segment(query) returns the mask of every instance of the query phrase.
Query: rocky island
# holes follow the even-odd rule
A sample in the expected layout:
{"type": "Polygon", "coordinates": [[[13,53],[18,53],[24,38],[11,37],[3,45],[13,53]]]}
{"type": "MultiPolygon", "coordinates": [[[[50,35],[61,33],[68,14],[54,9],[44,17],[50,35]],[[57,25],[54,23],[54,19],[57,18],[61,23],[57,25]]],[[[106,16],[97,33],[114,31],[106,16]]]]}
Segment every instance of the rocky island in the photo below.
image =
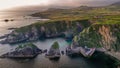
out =
{"type": "Polygon", "coordinates": [[[50,59],[53,60],[58,60],[59,59],[61,55],[58,42],[54,42],[47,54],[45,56],[50,59]]]}
{"type": "Polygon", "coordinates": [[[7,58],[20,59],[30,59],[36,57],[37,55],[42,53],[42,50],[37,47],[33,44],[31,43],[26,43],[28,44],[20,45],[16,48],[15,49],[14,51],[10,52],[7,53],[2,55],[3,56],[0,56],[2,58],[7,58]]]}

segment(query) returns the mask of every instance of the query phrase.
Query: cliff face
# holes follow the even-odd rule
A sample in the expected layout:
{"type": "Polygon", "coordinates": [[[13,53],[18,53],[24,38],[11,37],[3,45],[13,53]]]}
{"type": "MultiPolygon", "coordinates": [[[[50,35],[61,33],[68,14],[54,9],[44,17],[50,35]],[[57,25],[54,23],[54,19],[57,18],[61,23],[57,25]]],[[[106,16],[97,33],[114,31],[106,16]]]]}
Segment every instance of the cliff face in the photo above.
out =
{"type": "Polygon", "coordinates": [[[94,25],[93,25],[85,29],[78,35],[74,37],[74,41],[76,42],[81,46],[96,47],[103,47],[107,50],[114,51],[120,51],[120,25],[118,24],[96,24],[94,25]]]}
{"type": "Polygon", "coordinates": [[[80,31],[82,30],[78,28],[85,28],[89,26],[91,25],[89,24],[91,24],[89,20],[80,20],[70,21],[66,21],[62,20],[64,21],[52,21],[42,22],[38,22],[34,24],[27,26],[19,28],[15,30],[7,36],[6,40],[4,40],[4,43],[16,43],[24,41],[34,41],[40,39],[50,38],[53,37],[57,37],[65,35],[65,33],[68,34],[65,32],[74,32],[79,33],[75,31],[80,31]]]}

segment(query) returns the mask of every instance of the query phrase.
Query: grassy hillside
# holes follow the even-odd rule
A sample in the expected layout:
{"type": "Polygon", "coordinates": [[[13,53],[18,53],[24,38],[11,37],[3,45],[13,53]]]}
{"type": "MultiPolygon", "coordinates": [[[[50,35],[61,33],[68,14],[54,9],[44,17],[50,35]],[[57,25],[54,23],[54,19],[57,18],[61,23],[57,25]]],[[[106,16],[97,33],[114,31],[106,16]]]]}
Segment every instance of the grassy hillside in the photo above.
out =
{"type": "Polygon", "coordinates": [[[74,42],[80,43],[78,44],[81,46],[96,47],[103,47],[107,49],[107,50],[116,51],[120,51],[119,47],[120,49],[120,41],[119,43],[120,39],[120,23],[119,25],[117,24],[96,24],[94,25],[93,25],[85,29],[78,35],[74,37],[74,42]]]}
{"type": "Polygon", "coordinates": [[[54,42],[52,46],[53,49],[59,49],[59,43],[58,42],[54,42]]]}
{"type": "Polygon", "coordinates": [[[94,23],[101,23],[99,22],[106,23],[113,23],[115,21],[117,23],[119,23],[120,17],[120,10],[119,6],[113,5],[109,5],[111,6],[99,7],[94,7],[82,6],[77,8],[69,9],[55,9],[53,8],[43,12],[39,12],[31,15],[33,16],[37,16],[43,18],[48,18],[54,20],[73,20],[80,19],[78,20],[82,19],[80,20],[84,19],[88,19],[94,21],[94,23]]]}

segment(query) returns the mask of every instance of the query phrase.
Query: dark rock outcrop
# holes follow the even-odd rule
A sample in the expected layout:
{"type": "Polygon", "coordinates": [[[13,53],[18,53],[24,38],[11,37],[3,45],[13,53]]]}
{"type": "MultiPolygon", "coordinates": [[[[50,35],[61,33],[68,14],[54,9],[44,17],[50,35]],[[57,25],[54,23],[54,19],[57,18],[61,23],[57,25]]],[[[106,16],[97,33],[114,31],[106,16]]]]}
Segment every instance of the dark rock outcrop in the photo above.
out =
{"type": "Polygon", "coordinates": [[[61,55],[59,48],[59,46],[58,42],[54,42],[54,43],[51,47],[47,54],[45,56],[50,59],[59,59],[61,55]]]}
{"type": "Polygon", "coordinates": [[[38,48],[33,44],[32,43],[29,43],[24,45],[20,45],[16,48],[15,49],[15,50],[2,55],[3,56],[0,56],[2,58],[10,58],[17,59],[15,58],[22,59],[27,59],[36,57],[37,55],[42,53],[42,50],[38,48]]]}

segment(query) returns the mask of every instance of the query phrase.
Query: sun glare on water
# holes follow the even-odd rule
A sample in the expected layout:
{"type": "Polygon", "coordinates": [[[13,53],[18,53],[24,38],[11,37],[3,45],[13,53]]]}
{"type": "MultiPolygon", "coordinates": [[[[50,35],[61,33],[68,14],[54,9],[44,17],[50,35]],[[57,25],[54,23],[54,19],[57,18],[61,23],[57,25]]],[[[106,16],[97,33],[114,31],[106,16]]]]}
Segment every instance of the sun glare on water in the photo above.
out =
{"type": "Polygon", "coordinates": [[[24,6],[31,5],[46,5],[50,2],[47,2],[50,0],[0,0],[0,10],[3,10],[8,9],[14,7],[24,6]]]}

